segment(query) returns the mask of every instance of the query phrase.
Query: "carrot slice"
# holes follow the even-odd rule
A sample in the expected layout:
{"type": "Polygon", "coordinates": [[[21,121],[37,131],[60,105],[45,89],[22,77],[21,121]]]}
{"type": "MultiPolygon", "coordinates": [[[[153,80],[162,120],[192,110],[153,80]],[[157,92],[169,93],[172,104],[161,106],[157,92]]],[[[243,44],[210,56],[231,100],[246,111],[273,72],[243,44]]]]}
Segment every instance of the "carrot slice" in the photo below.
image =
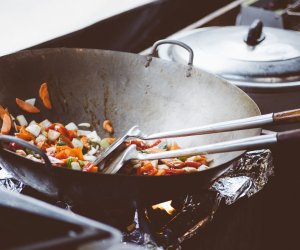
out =
{"type": "Polygon", "coordinates": [[[40,87],[39,91],[39,95],[44,105],[47,109],[52,109],[52,106],[49,95],[47,83],[42,83],[42,85],[40,87]]]}
{"type": "Polygon", "coordinates": [[[21,126],[20,125],[19,131],[20,131],[19,133],[15,133],[15,134],[17,137],[27,141],[30,141],[35,139],[35,136],[29,132],[25,130],[25,127],[21,126]]]}
{"type": "Polygon", "coordinates": [[[105,120],[103,123],[103,129],[109,133],[113,133],[114,129],[113,130],[112,124],[110,120],[105,120]]]}
{"type": "Polygon", "coordinates": [[[6,114],[7,114],[7,110],[5,110],[0,104],[0,118],[3,119],[5,113],[6,114]]]}
{"type": "MultiPolygon", "coordinates": [[[[64,159],[72,156],[73,157],[78,157],[79,160],[83,160],[83,156],[81,148],[72,148],[74,149],[67,147],[63,148],[65,149],[61,148],[63,149],[61,151],[57,151],[55,157],[59,159],[64,159]]],[[[56,150],[58,147],[57,145],[56,150]]],[[[60,146],[62,147],[64,146],[60,146]]]]}
{"type": "Polygon", "coordinates": [[[3,122],[1,130],[2,135],[3,134],[8,134],[10,131],[12,126],[12,122],[10,117],[6,112],[3,117],[3,122]]]}
{"type": "Polygon", "coordinates": [[[38,108],[18,98],[16,98],[16,102],[19,107],[25,111],[31,113],[38,113],[41,111],[38,108]]]}

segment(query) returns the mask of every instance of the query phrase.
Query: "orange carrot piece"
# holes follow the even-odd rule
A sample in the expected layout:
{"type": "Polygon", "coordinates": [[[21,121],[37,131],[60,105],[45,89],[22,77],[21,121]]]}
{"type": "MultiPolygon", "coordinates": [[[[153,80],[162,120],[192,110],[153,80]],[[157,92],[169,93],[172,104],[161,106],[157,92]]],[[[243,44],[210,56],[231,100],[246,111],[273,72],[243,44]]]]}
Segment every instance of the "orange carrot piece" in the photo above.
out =
{"type": "Polygon", "coordinates": [[[110,120],[105,120],[103,123],[103,129],[109,133],[113,133],[114,129],[113,130],[112,124],[110,120]]]}
{"type": "MultiPolygon", "coordinates": [[[[72,149],[68,147],[65,147],[67,148],[60,150],[62,151],[57,151],[57,152],[55,156],[56,158],[61,159],[65,159],[69,157],[76,157],[80,160],[83,160],[83,156],[81,148],[74,148],[72,149]]],[[[62,147],[64,147],[63,145],[62,147]]]]}
{"type": "Polygon", "coordinates": [[[12,122],[10,116],[10,114],[9,116],[6,112],[3,117],[3,121],[1,131],[2,134],[8,134],[10,131],[12,126],[12,122]]]}
{"type": "Polygon", "coordinates": [[[48,89],[47,83],[42,83],[39,90],[39,96],[41,99],[44,105],[47,109],[52,109],[52,105],[51,103],[49,94],[48,89]]]}
{"type": "Polygon", "coordinates": [[[17,137],[27,141],[30,141],[35,139],[35,136],[29,132],[25,130],[25,127],[24,126],[20,126],[19,129],[20,132],[19,133],[15,133],[15,134],[17,137]]]}
{"type": "Polygon", "coordinates": [[[41,111],[38,108],[18,98],[16,98],[16,102],[19,107],[23,110],[30,113],[38,113],[41,111]]]}
{"type": "Polygon", "coordinates": [[[7,114],[7,110],[5,110],[0,104],[0,118],[3,119],[5,113],[6,114],[7,114]]]}
{"type": "Polygon", "coordinates": [[[117,138],[109,137],[107,138],[105,138],[110,145],[114,143],[116,139],[117,138]]]}
{"type": "Polygon", "coordinates": [[[173,144],[167,146],[167,149],[170,150],[175,150],[180,149],[180,146],[175,142],[171,143],[173,144]]]}

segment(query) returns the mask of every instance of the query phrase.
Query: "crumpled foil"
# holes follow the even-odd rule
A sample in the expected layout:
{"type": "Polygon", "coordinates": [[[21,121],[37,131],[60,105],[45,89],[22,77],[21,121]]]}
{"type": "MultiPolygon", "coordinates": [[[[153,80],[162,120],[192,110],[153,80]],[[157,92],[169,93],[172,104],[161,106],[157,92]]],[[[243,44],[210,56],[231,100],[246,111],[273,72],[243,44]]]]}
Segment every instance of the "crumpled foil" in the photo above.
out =
{"type": "Polygon", "coordinates": [[[260,191],[267,183],[269,178],[274,174],[274,166],[271,151],[266,149],[247,152],[244,156],[225,173],[212,184],[210,190],[199,193],[195,195],[188,195],[171,203],[175,210],[175,215],[169,217],[169,221],[158,229],[154,227],[162,217],[157,221],[149,219],[149,212],[151,208],[146,209],[146,216],[142,219],[138,216],[134,216],[134,221],[131,227],[135,229],[124,232],[124,241],[129,242],[136,243],[150,249],[158,249],[161,247],[168,249],[180,249],[180,245],[186,240],[192,237],[212,220],[221,202],[225,202],[225,204],[230,205],[234,203],[242,197],[249,197],[260,191]],[[142,225],[148,222],[147,231],[142,225]]]}
{"type": "Polygon", "coordinates": [[[12,177],[10,173],[9,173],[2,167],[1,166],[1,161],[0,164],[0,187],[3,187],[11,191],[20,192],[23,190],[24,186],[24,184],[17,180],[12,177]]]}
{"type": "MultiPolygon", "coordinates": [[[[135,243],[148,249],[181,249],[180,245],[186,240],[192,237],[196,234],[213,219],[221,202],[230,205],[234,203],[242,197],[249,197],[260,191],[267,183],[269,178],[274,174],[274,168],[272,158],[271,150],[257,150],[248,152],[239,160],[225,173],[212,184],[210,190],[203,190],[194,195],[187,195],[172,201],[171,204],[175,211],[170,215],[164,210],[158,211],[151,208],[137,208],[134,217],[132,224],[123,229],[123,242],[135,243]]],[[[20,193],[24,187],[22,183],[16,180],[2,168],[0,171],[0,185],[6,188],[20,193]]],[[[70,210],[74,209],[63,202],[58,201],[55,205],[70,210]]]]}

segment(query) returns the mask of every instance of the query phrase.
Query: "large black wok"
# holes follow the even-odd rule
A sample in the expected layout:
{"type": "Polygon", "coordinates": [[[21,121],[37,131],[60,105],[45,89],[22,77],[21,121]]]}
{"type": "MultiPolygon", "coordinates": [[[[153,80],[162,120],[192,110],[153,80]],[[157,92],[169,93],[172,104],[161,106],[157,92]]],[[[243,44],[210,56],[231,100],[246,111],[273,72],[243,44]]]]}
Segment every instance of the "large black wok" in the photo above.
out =
{"type": "MultiPolygon", "coordinates": [[[[111,51],[79,49],[42,49],[21,52],[0,58],[0,104],[8,107],[10,112],[15,115],[23,113],[15,103],[15,98],[27,99],[37,97],[39,87],[42,82],[48,82],[53,107],[51,111],[44,109],[39,101],[37,105],[42,108],[42,112],[36,115],[25,114],[28,121],[32,120],[41,121],[45,118],[66,124],[72,121],[76,123],[90,122],[102,137],[106,136],[101,127],[103,120],[108,119],[112,121],[117,137],[121,135],[136,123],[147,133],[184,128],[261,114],[258,107],[246,94],[236,87],[213,75],[198,69],[192,69],[191,76],[186,77],[187,66],[154,58],[148,67],[145,67],[146,57],[134,54],[111,51]]],[[[208,184],[230,166],[234,159],[238,158],[243,152],[224,153],[215,155],[210,169],[202,172],[177,176],[160,176],[156,177],[95,174],[45,166],[1,150],[1,164],[24,183],[52,197],[79,204],[113,202],[123,203],[135,201],[151,204],[169,199],[176,196],[188,193],[195,193],[200,189],[208,186],[208,184]]],[[[260,128],[242,131],[184,138],[176,140],[183,147],[194,146],[226,140],[256,135],[260,133],[260,128]]]]}

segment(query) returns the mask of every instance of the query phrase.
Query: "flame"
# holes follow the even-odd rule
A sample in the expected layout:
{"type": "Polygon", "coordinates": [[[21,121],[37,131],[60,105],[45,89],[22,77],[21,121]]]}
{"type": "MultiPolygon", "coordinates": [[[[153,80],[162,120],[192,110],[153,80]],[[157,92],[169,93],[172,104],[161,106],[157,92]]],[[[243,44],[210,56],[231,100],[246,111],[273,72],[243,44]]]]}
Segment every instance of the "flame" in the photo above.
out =
{"type": "Polygon", "coordinates": [[[175,210],[171,205],[172,200],[171,202],[171,200],[169,201],[157,204],[152,206],[152,209],[159,209],[164,210],[170,215],[172,215],[175,210]]]}

